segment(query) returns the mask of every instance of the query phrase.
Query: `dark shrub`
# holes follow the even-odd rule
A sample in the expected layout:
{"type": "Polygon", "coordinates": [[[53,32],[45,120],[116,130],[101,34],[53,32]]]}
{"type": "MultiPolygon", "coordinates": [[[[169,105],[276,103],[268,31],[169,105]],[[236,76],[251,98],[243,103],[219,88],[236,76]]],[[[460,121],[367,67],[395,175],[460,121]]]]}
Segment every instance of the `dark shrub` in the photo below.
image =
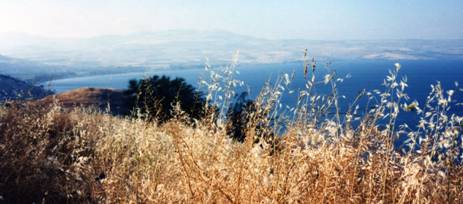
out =
{"type": "Polygon", "coordinates": [[[248,93],[243,91],[241,94],[237,95],[234,102],[230,104],[227,114],[227,118],[226,131],[228,136],[235,140],[240,142],[244,142],[245,138],[249,136],[249,130],[254,130],[254,143],[258,143],[260,139],[264,139],[264,140],[273,144],[275,139],[274,135],[272,131],[272,124],[267,123],[265,119],[267,118],[264,112],[257,111],[255,102],[251,99],[247,99],[248,93]]]}
{"type": "Polygon", "coordinates": [[[228,121],[227,122],[227,135],[237,141],[243,142],[246,136],[246,130],[248,125],[251,118],[251,113],[255,112],[254,101],[247,99],[247,92],[244,92],[237,96],[235,102],[231,104],[228,110],[227,117],[228,121]]]}
{"type": "Polygon", "coordinates": [[[204,114],[204,100],[201,93],[195,89],[192,85],[186,83],[184,79],[180,78],[171,79],[166,76],[155,76],[137,81],[135,80],[130,80],[128,89],[126,93],[130,95],[131,104],[130,105],[133,110],[138,112],[149,120],[155,120],[162,123],[172,118],[174,113],[173,110],[173,106],[179,103],[181,110],[188,114],[191,119],[200,119],[204,114]]]}

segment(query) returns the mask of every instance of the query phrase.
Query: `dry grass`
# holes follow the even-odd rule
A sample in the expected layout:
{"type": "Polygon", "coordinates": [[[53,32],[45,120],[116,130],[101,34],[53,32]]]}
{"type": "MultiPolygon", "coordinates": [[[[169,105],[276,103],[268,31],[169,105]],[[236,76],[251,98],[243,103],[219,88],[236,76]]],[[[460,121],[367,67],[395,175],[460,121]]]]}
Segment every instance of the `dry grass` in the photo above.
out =
{"type": "MultiPolygon", "coordinates": [[[[275,124],[271,124],[278,116],[274,112],[279,102],[279,86],[266,86],[257,100],[257,109],[248,125],[246,140],[242,143],[234,141],[227,136],[224,124],[208,118],[191,125],[180,110],[175,119],[161,125],[133,118],[119,118],[104,114],[79,110],[64,113],[56,106],[45,108],[18,108],[12,107],[0,109],[0,197],[5,202],[42,202],[165,203],[463,203],[463,167],[454,161],[462,147],[457,140],[461,130],[456,123],[462,121],[456,116],[448,116],[447,121],[430,123],[428,114],[423,117],[423,129],[407,132],[421,136],[414,144],[423,147],[403,154],[393,149],[392,141],[404,129],[389,125],[383,130],[379,129],[376,120],[394,121],[395,105],[400,106],[401,102],[396,98],[381,94],[401,92],[392,79],[386,90],[377,96],[390,99],[378,103],[375,109],[366,114],[360,119],[361,125],[355,128],[348,124],[349,120],[340,120],[339,115],[330,120],[320,116],[324,108],[310,94],[310,88],[300,98],[307,105],[298,104],[293,119],[286,121],[287,129],[282,136],[257,140],[266,132],[277,132],[275,124]],[[448,150],[446,154],[440,154],[439,149],[443,144],[448,150]]],[[[436,106],[432,106],[432,97],[428,101],[429,107],[440,107],[445,105],[436,94],[431,94],[438,98],[436,106]]],[[[442,109],[430,110],[423,108],[424,113],[439,114],[442,109]]],[[[332,97],[323,103],[335,106],[332,97]]],[[[277,84],[286,84],[284,77],[277,84]]]]}
{"type": "Polygon", "coordinates": [[[65,109],[73,109],[77,107],[93,107],[102,110],[110,109],[111,113],[117,114],[126,115],[130,113],[128,101],[128,97],[120,90],[107,89],[87,88],[80,88],[66,92],[45,97],[39,100],[33,101],[31,105],[35,105],[46,106],[51,104],[56,103],[61,107],[65,109]]]}

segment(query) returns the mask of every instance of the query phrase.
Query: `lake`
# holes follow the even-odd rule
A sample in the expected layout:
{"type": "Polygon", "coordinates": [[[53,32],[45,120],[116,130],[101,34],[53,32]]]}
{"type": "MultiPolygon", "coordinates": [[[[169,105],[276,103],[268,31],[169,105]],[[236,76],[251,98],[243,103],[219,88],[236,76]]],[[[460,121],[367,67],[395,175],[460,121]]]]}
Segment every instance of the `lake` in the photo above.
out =
{"type": "MultiPolygon", "coordinates": [[[[376,89],[383,89],[381,85],[389,70],[394,68],[395,61],[381,60],[336,60],[330,62],[330,66],[326,66],[323,62],[318,63],[316,70],[318,80],[323,80],[323,76],[332,70],[336,70],[337,75],[341,77],[348,75],[352,76],[340,83],[338,89],[339,95],[344,95],[346,99],[340,99],[341,109],[345,109],[363,88],[369,91],[376,89]]],[[[462,92],[455,87],[455,82],[459,81],[463,83],[463,60],[446,60],[397,61],[402,65],[400,72],[400,76],[407,76],[408,80],[408,85],[407,92],[411,99],[410,102],[416,99],[422,105],[431,89],[430,85],[440,81],[445,89],[456,89],[454,98],[459,101],[463,102],[462,92]]],[[[139,79],[154,75],[166,75],[172,77],[181,77],[191,84],[198,87],[200,79],[206,79],[208,74],[204,69],[193,68],[189,69],[182,69],[162,70],[147,72],[139,72],[81,77],[56,80],[43,84],[59,92],[67,91],[73,89],[82,87],[113,88],[121,89],[126,88],[130,79],[139,79]]],[[[296,91],[304,88],[305,80],[303,74],[303,62],[288,62],[290,63],[270,64],[246,64],[238,65],[236,78],[245,82],[246,85],[250,91],[251,98],[255,97],[258,93],[265,81],[274,81],[279,75],[295,72],[295,77],[289,87],[296,91]]],[[[398,122],[405,122],[413,125],[417,120],[416,115],[412,113],[402,113],[398,122]]],[[[295,94],[290,95],[286,94],[282,101],[284,105],[293,106],[298,98],[295,94]]],[[[456,106],[452,112],[462,115],[463,111],[462,106],[456,106]]],[[[330,91],[329,87],[320,87],[317,91],[322,93],[330,91]]]]}

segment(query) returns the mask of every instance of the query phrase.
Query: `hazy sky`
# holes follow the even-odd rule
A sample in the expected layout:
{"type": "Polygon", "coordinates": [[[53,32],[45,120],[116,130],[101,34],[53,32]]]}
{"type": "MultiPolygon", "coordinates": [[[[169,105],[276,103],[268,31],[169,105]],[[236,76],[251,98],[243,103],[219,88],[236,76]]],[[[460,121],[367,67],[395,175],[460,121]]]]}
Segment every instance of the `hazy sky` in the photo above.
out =
{"type": "Polygon", "coordinates": [[[106,0],[0,0],[0,32],[21,32],[39,35],[57,37],[84,37],[108,34],[121,34],[145,31],[155,31],[173,29],[223,30],[249,35],[270,38],[342,39],[400,39],[404,38],[427,39],[448,39],[463,38],[463,0],[323,0],[318,1],[302,0],[230,0],[226,1],[216,0],[116,0],[112,1],[106,0]]]}

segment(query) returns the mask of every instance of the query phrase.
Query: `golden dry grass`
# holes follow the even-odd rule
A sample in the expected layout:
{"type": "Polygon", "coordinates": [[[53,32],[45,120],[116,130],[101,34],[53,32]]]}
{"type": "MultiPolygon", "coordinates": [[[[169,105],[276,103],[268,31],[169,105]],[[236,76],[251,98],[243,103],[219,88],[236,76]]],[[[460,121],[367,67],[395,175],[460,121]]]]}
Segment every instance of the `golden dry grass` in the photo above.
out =
{"type": "Polygon", "coordinates": [[[381,203],[461,203],[463,196],[463,169],[459,166],[430,161],[430,155],[401,155],[386,147],[387,140],[374,130],[361,131],[343,139],[327,142],[317,136],[317,130],[300,131],[300,127],[293,127],[278,141],[277,150],[265,142],[255,144],[249,139],[242,143],[231,141],[222,129],[202,123],[194,127],[184,124],[180,119],[171,121],[161,126],[136,119],[124,119],[102,114],[78,111],[64,113],[51,109],[37,111],[10,109],[1,111],[1,184],[0,189],[2,198],[13,202],[34,201],[57,202],[154,203],[186,202],[191,203],[381,203]]]}

